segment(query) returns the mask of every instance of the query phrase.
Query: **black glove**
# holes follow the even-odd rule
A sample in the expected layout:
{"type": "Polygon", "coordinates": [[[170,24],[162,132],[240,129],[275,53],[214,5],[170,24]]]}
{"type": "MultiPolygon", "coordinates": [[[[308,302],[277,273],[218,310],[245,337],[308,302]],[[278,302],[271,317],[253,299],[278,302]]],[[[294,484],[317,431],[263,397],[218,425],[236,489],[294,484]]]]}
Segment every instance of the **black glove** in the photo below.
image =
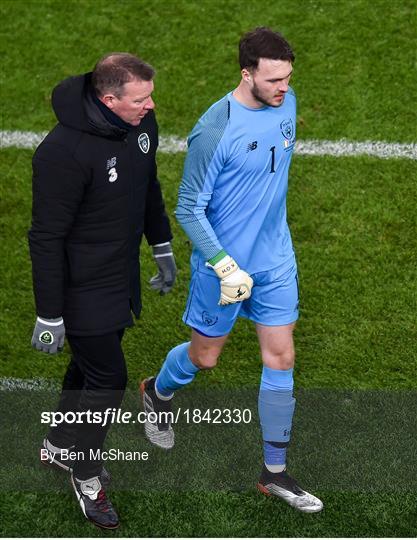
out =
{"type": "Polygon", "coordinates": [[[162,295],[168,293],[172,288],[174,284],[177,270],[171,244],[169,241],[165,243],[159,244],[152,246],[153,254],[156,263],[158,267],[158,274],[152,277],[149,282],[152,288],[158,291],[162,295]]]}
{"type": "Polygon", "coordinates": [[[45,319],[37,317],[31,343],[33,347],[40,351],[42,351],[50,354],[54,354],[62,350],[64,345],[65,331],[64,323],[62,317],[54,319],[45,319]]]}

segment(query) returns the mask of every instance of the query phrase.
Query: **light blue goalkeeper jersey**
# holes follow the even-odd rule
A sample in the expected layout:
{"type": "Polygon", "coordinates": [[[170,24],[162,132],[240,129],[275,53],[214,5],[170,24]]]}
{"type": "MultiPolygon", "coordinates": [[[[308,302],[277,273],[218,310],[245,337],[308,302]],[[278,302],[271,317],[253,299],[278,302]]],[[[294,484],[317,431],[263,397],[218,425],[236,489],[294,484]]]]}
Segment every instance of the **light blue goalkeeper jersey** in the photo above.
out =
{"type": "Polygon", "coordinates": [[[283,273],[295,264],[294,253],[286,216],[286,198],[288,183],[288,174],[295,141],[296,111],[296,96],[290,88],[280,107],[249,108],[236,101],[231,92],[211,106],[195,125],[188,139],[188,149],[176,212],[176,216],[194,246],[191,258],[192,267],[208,274],[214,272],[204,264],[224,250],[237,261],[240,267],[250,274],[281,267],[283,273]]]}

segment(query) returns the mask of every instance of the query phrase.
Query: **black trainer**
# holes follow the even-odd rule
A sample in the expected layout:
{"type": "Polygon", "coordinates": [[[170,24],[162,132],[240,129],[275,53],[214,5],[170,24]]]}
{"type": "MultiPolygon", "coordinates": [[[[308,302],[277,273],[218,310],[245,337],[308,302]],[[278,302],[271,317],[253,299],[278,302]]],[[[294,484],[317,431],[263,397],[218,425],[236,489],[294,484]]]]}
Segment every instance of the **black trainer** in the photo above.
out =
{"type": "Polygon", "coordinates": [[[313,495],[303,490],[291,476],[285,471],[278,473],[273,473],[268,470],[264,464],[260,479],[257,485],[258,490],[268,496],[273,495],[282,499],[291,506],[303,512],[310,513],[322,511],[323,506],[322,501],[313,495]]]}
{"type": "MultiPolygon", "coordinates": [[[[44,439],[40,451],[40,459],[42,464],[62,471],[72,472],[74,464],[74,460],[67,459],[63,456],[61,452],[53,452],[49,450],[47,445],[48,441],[47,439],[44,439]]],[[[110,484],[111,480],[111,475],[103,466],[101,474],[99,475],[100,481],[104,488],[108,488],[110,484]]],[[[73,451],[75,447],[74,445],[67,450],[73,451]]]]}
{"type": "Polygon", "coordinates": [[[157,397],[155,390],[155,377],[151,377],[141,381],[140,388],[144,410],[147,414],[145,425],[145,433],[150,442],[163,449],[171,449],[174,445],[175,440],[174,436],[174,432],[171,425],[172,411],[172,399],[164,400],[157,397]],[[156,413],[156,419],[152,418],[155,414],[149,415],[149,413],[156,413]]]}
{"type": "Polygon", "coordinates": [[[106,494],[101,484],[98,476],[85,480],[78,480],[71,473],[71,481],[79,503],[86,518],[98,527],[106,529],[116,529],[119,525],[119,521],[118,516],[106,494]]]}

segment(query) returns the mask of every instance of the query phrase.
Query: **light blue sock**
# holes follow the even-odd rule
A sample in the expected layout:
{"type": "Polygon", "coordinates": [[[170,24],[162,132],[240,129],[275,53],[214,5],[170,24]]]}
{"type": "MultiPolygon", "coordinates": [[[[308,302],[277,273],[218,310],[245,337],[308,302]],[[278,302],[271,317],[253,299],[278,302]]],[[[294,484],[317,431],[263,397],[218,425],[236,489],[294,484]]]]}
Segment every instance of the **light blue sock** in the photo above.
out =
{"type": "Polygon", "coordinates": [[[168,354],[157,377],[155,385],[156,391],[162,396],[168,397],[176,390],[184,386],[192,381],[199,370],[199,368],[194,365],[188,355],[188,349],[190,345],[190,341],[179,345],[172,349],[168,354]]]}
{"type": "Polygon", "coordinates": [[[258,404],[258,408],[264,444],[264,452],[265,464],[272,470],[276,469],[276,471],[285,469],[286,453],[286,447],[290,440],[292,421],[296,401],[293,397],[293,369],[285,370],[276,370],[264,366],[262,374],[261,381],[258,404]]]}

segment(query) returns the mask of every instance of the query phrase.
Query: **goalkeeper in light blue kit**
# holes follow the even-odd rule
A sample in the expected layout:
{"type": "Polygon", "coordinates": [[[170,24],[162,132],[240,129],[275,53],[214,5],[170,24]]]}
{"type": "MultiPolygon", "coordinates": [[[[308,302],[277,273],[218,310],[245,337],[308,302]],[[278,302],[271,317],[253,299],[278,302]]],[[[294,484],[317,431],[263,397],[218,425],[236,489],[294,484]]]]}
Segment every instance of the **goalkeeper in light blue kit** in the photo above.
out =
{"type": "MultiPolygon", "coordinates": [[[[243,36],[239,45],[239,58],[242,78],[237,88],[212,105],[196,124],[188,139],[188,149],[176,212],[176,216],[194,246],[191,258],[192,274],[189,295],[183,319],[192,329],[191,342],[180,344],[169,352],[158,375],[144,380],[141,389],[145,411],[170,411],[173,393],[192,381],[200,369],[213,369],[238,315],[255,322],[263,364],[258,404],[264,447],[264,463],[258,486],[261,492],[279,497],[302,512],[318,512],[324,506],[319,499],[303,490],[286,471],[286,451],[290,438],[295,402],[293,395],[293,376],[294,358],[293,331],[298,315],[298,290],[296,262],[286,216],[286,200],[289,168],[295,142],[296,112],[296,97],[289,84],[294,56],[289,44],[281,35],[263,26],[243,36]]],[[[146,421],[145,432],[151,442],[167,450],[174,445],[174,433],[171,424],[146,421]]]]}

